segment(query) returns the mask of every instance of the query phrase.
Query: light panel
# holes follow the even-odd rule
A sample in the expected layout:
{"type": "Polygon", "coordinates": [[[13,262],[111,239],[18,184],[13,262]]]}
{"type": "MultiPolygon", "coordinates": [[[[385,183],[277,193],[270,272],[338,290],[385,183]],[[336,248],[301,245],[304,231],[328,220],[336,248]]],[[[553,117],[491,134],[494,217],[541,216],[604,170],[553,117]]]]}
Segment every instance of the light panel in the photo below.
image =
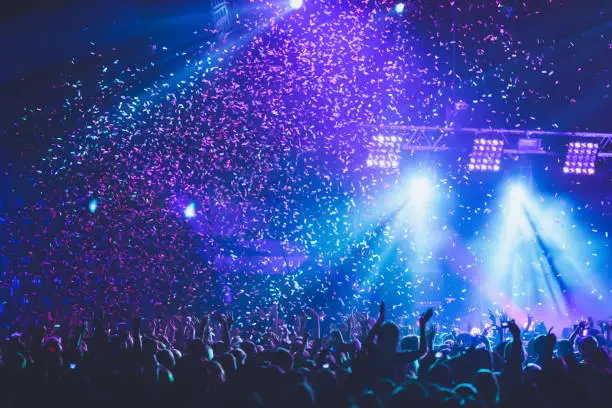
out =
{"type": "Polygon", "coordinates": [[[495,172],[500,170],[501,166],[501,161],[503,153],[504,141],[499,139],[490,139],[478,138],[474,140],[472,152],[470,153],[468,167],[469,171],[482,171],[495,172]]]}
{"type": "Polygon", "coordinates": [[[399,168],[399,161],[402,143],[402,138],[394,135],[378,135],[373,137],[370,143],[368,157],[366,163],[367,167],[387,169],[395,169],[399,168]]]}
{"type": "Polygon", "coordinates": [[[584,142],[570,142],[568,145],[563,171],[566,174],[591,175],[595,175],[595,168],[599,147],[598,143],[584,142]]]}

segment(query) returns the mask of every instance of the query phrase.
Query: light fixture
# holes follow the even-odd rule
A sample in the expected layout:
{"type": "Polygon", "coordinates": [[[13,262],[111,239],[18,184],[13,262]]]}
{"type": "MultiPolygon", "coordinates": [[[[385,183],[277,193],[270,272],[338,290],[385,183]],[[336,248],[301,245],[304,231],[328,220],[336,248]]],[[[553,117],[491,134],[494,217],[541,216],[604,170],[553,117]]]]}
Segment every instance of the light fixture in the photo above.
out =
{"type": "Polygon", "coordinates": [[[369,153],[366,162],[367,167],[370,167],[386,169],[397,169],[399,166],[399,161],[402,144],[402,139],[400,136],[392,135],[374,135],[369,145],[369,153]]]}
{"type": "Polygon", "coordinates": [[[503,153],[504,141],[499,139],[492,139],[478,138],[474,140],[473,147],[469,157],[468,169],[471,171],[479,171],[496,172],[500,170],[501,166],[501,161],[503,153]]]}
{"type": "Polygon", "coordinates": [[[584,142],[572,142],[568,144],[568,148],[565,159],[563,170],[564,174],[592,175],[595,174],[595,168],[599,147],[598,143],[584,142]]]}

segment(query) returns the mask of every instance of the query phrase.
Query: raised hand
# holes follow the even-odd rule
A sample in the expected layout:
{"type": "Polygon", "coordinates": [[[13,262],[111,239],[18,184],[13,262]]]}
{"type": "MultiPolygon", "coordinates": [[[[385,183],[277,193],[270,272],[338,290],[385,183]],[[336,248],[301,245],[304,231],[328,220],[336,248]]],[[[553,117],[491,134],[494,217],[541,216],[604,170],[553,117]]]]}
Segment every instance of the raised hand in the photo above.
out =
{"type": "Polygon", "coordinates": [[[495,313],[489,309],[489,319],[491,320],[492,324],[493,325],[497,325],[497,317],[495,313]]]}
{"type": "Polygon", "coordinates": [[[419,320],[419,324],[421,327],[425,327],[427,323],[431,318],[433,315],[433,309],[431,308],[429,308],[425,313],[420,316],[419,320]]]}
{"type": "Polygon", "coordinates": [[[531,330],[531,328],[533,321],[533,316],[530,314],[528,314],[528,320],[526,330],[529,331],[531,330]]]}
{"type": "Polygon", "coordinates": [[[507,314],[504,312],[503,312],[500,317],[500,325],[504,323],[505,323],[509,322],[509,318],[507,314]]]}
{"type": "Polygon", "coordinates": [[[385,305],[384,301],[381,301],[379,308],[379,313],[378,318],[376,324],[376,326],[381,326],[385,319],[385,305]]]}
{"type": "Polygon", "coordinates": [[[431,325],[431,327],[427,330],[426,335],[429,349],[431,350],[433,346],[434,340],[437,334],[437,329],[436,325],[431,325]]]}
{"type": "Polygon", "coordinates": [[[514,320],[510,320],[508,323],[508,326],[509,330],[513,337],[513,339],[520,339],[520,329],[514,320]]]}
{"type": "Polygon", "coordinates": [[[314,309],[310,307],[311,308],[307,308],[308,315],[309,315],[314,319],[318,320],[319,319],[319,315],[314,309]]]}

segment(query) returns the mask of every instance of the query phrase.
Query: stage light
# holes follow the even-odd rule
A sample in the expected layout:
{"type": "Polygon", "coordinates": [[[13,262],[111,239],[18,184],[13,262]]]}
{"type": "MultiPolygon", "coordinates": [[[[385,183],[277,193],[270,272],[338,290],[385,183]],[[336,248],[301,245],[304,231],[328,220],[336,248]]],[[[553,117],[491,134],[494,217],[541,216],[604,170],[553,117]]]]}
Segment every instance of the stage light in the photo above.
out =
{"type": "Polygon", "coordinates": [[[433,194],[433,186],[430,179],[425,176],[418,176],[409,181],[408,191],[410,199],[414,202],[426,203],[432,198],[433,194]]]}
{"type": "Polygon", "coordinates": [[[88,209],[92,214],[96,212],[98,205],[98,203],[96,199],[91,199],[88,205],[88,209]]]}
{"type": "Polygon", "coordinates": [[[295,10],[302,8],[303,4],[303,0],[290,0],[289,3],[290,7],[295,10]]]}
{"type": "Polygon", "coordinates": [[[400,136],[390,135],[374,135],[369,145],[369,153],[366,162],[367,167],[370,167],[386,169],[397,169],[399,166],[399,161],[402,144],[402,139],[400,136]]]}
{"type": "Polygon", "coordinates": [[[504,141],[497,139],[488,139],[480,138],[474,140],[472,151],[469,157],[468,169],[471,171],[486,171],[495,172],[500,170],[503,151],[504,141]]]}
{"type": "Polygon", "coordinates": [[[405,8],[405,4],[403,3],[399,3],[395,5],[395,9],[396,13],[400,14],[404,12],[405,8]]]}
{"type": "Polygon", "coordinates": [[[571,142],[568,146],[563,171],[566,174],[591,175],[595,174],[595,168],[599,147],[598,143],[571,142]]]}
{"type": "Polygon", "coordinates": [[[524,202],[527,196],[526,189],[520,184],[515,184],[511,186],[509,193],[509,197],[512,202],[520,203],[524,202]]]}
{"type": "Polygon", "coordinates": [[[196,215],[196,208],[195,203],[192,202],[185,208],[184,213],[185,217],[188,218],[194,218],[196,215]]]}

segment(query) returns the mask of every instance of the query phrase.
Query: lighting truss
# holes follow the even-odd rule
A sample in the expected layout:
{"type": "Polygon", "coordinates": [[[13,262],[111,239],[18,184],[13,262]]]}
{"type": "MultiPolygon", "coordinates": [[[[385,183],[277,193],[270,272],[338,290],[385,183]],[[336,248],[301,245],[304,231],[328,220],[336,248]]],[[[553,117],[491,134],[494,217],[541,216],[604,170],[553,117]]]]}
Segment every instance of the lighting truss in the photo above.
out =
{"type": "Polygon", "coordinates": [[[566,155],[563,170],[563,172],[567,174],[590,175],[595,174],[595,167],[600,144],[589,142],[570,142],[568,145],[568,149],[566,155]]]}
{"type": "MultiPolygon", "coordinates": [[[[503,142],[502,156],[513,156],[534,155],[557,156],[570,154],[568,164],[564,164],[562,168],[565,173],[586,175],[594,174],[595,170],[594,160],[599,159],[603,161],[612,159],[612,133],[577,132],[519,129],[471,128],[403,125],[373,124],[362,124],[360,128],[369,129],[374,135],[382,132],[395,134],[397,138],[402,138],[401,150],[406,151],[463,151],[465,145],[459,141],[467,137],[471,139],[494,138],[503,142]],[[583,140],[573,141],[567,152],[561,152],[553,148],[545,148],[545,144],[552,147],[559,144],[553,141],[558,139],[583,140]],[[587,167],[584,167],[586,157],[582,158],[582,167],[578,167],[579,160],[572,160],[577,155],[575,143],[579,143],[578,148],[588,156],[587,167]],[[589,142],[597,149],[591,148],[591,154],[587,154],[589,142]],[[571,166],[572,162],[576,162],[576,166],[571,166]]],[[[384,166],[388,164],[388,157],[371,149],[368,163],[368,167],[382,167],[379,161],[382,157],[384,166]]],[[[493,164],[478,162],[481,156],[474,156],[473,166],[476,171],[476,164],[481,165],[478,170],[482,171],[482,165],[485,164],[485,171],[491,170],[486,166],[491,165],[495,171],[495,160],[493,164]]]]}

